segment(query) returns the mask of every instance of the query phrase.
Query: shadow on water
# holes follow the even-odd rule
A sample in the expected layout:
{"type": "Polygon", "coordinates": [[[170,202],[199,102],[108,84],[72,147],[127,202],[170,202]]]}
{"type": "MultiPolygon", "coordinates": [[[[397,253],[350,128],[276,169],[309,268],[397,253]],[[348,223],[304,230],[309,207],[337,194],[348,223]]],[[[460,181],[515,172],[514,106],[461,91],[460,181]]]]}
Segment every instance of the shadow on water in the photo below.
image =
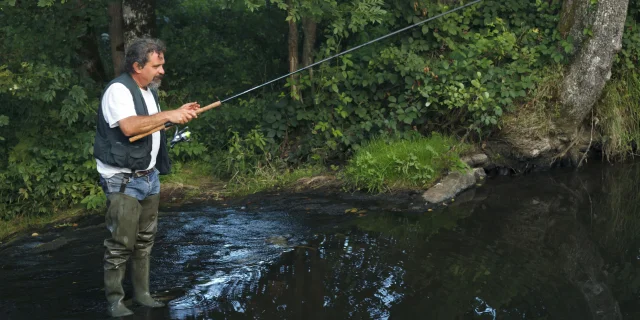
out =
{"type": "MultiPolygon", "coordinates": [[[[640,203],[640,164],[610,165],[591,164],[578,172],[557,170],[520,177],[500,177],[462,195],[442,209],[429,212],[409,206],[406,199],[386,199],[348,195],[304,194],[260,195],[230,208],[210,207],[187,208],[161,214],[159,236],[153,253],[151,283],[155,296],[169,304],[161,309],[133,308],[136,314],[126,319],[550,319],[640,319],[640,215],[637,208],[640,203]]],[[[56,228],[38,237],[27,237],[0,248],[0,319],[105,319],[101,278],[102,241],[107,233],[99,218],[82,222],[78,228],[56,228]]],[[[128,281],[124,290],[131,291],[128,281]]]]}

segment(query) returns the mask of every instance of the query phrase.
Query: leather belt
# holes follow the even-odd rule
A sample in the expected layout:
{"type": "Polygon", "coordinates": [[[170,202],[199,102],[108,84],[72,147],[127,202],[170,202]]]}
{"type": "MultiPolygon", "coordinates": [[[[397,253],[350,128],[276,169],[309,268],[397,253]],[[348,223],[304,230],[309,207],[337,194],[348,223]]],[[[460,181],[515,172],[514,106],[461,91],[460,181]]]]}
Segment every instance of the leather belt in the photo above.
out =
{"type": "Polygon", "coordinates": [[[147,170],[137,171],[133,173],[133,176],[136,177],[142,177],[147,175],[151,173],[155,170],[155,167],[152,168],[147,170]]]}

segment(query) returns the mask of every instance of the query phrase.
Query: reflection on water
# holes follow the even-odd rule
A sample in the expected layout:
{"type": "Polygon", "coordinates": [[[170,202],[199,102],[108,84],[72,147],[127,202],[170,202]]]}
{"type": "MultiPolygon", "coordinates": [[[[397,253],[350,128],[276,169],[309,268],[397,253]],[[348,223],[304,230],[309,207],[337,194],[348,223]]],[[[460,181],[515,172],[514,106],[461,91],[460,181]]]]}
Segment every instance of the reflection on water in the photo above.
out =
{"type": "MultiPolygon", "coordinates": [[[[300,195],[265,196],[261,204],[246,210],[209,208],[163,214],[152,263],[152,288],[161,289],[153,295],[167,302],[168,308],[152,309],[136,308],[134,319],[524,319],[640,319],[640,215],[637,208],[640,204],[640,164],[612,165],[590,164],[587,169],[532,174],[524,177],[503,177],[491,179],[483,186],[461,195],[447,206],[432,212],[423,211],[393,210],[378,203],[367,203],[365,198],[330,197],[310,194],[300,195]],[[366,214],[337,214],[354,207],[367,210],[366,214]]],[[[37,240],[27,239],[0,251],[0,310],[11,319],[96,319],[103,315],[103,295],[100,285],[101,236],[96,238],[96,229],[88,228],[37,240]]]]}

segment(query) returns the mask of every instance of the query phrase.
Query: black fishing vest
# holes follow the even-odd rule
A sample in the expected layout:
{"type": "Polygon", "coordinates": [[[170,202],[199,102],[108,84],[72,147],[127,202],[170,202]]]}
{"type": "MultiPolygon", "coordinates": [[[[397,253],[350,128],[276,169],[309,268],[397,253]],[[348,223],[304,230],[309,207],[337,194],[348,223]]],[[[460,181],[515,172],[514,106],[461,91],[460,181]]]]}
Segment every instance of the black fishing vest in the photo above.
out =
{"type": "MultiPolygon", "coordinates": [[[[102,96],[100,106],[98,109],[96,132],[94,147],[94,157],[106,164],[113,166],[135,170],[146,170],[151,162],[152,138],[152,134],[132,143],[129,142],[129,138],[123,134],[119,127],[111,128],[105,120],[102,110],[102,96]]],[[[129,89],[133,98],[135,109],[137,115],[149,115],[147,107],[141,92],[137,84],[128,73],[124,73],[111,81],[104,90],[115,83],[120,83],[129,89]]],[[[161,132],[160,145],[155,167],[159,170],[160,174],[169,174],[171,165],[168,153],[165,133],[163,129],[161,132]]],[[[156,91],[152,91],[159,112],[158,96],[156,91]]]]}

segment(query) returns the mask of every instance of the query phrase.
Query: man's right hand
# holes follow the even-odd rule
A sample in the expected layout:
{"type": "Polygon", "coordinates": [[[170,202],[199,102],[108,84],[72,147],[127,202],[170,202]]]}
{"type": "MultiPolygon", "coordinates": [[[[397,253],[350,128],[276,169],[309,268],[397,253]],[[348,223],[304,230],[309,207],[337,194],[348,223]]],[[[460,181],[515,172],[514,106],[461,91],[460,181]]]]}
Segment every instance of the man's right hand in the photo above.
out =
{"type": "Polygon", "coordinates": [[[200,108],[200,105],[196,102],[193,102],[182,105],[179,109],[168,111],[169,121],[176,124],[183,124],[188,122],[197,117],[196,110],[200,108]]]}

